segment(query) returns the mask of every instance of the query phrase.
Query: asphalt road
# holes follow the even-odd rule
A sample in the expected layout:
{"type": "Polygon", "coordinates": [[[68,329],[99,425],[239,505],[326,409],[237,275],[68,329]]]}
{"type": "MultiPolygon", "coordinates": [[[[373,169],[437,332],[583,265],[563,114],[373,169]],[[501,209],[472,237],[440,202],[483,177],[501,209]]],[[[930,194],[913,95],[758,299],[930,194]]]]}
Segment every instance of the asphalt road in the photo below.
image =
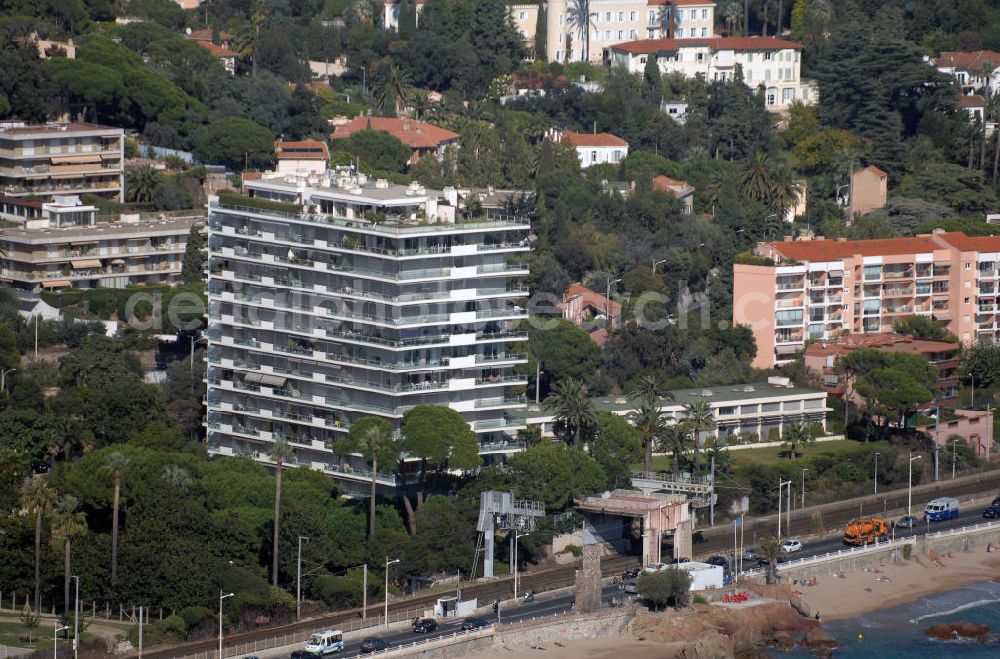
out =
{"type": "MultiPolygon", "coordinates": [[[[501,605],[500,618],[501,623],[518,622],[527,619],[556,615],[570,611],[574,595],[570,593],[536,595],[535,601],[526,603],[520,600],[515,604],[511,602],[501,605]]],[[[388,641],[394,647],[420,640],[432,639],[451,634],[460,630],[463,618],[445,620],[439,619],[437,631],[426,634],[416,634],[409,630],[382,635],[372,634],[388,641]]],[[[361,639],[345,643],[343,657],[367,656],[360,653],[361,639]]],[[[602,588],[602,607],[607,607],[609,598],[613,596],[623,597],[618,586],[612,585],[602,588]]],[[[492,622],[496,622],[496,615],[491,614],[478,616],[492,622]]]]}

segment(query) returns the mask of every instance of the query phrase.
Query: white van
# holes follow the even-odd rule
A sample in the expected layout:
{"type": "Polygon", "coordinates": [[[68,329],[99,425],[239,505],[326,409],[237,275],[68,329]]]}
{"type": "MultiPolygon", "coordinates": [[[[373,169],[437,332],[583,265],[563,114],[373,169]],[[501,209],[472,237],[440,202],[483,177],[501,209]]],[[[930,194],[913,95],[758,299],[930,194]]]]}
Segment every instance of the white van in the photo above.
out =
{"type": "Polygon", "coordinates": [[[343,635],[340,630],[329,630],[313,634],[307,642],[304,649],[307,651],[322,655],[342,652],[344,648],[343,635]]]}
{"type": "Polygon", "coordinates": [[[924,519],[930,521],[939,521],[951,519],[958,517],[959,511],[959,503],[957,498],[951,497],[941,497],[928,502],[924,510],[924,519]]]}

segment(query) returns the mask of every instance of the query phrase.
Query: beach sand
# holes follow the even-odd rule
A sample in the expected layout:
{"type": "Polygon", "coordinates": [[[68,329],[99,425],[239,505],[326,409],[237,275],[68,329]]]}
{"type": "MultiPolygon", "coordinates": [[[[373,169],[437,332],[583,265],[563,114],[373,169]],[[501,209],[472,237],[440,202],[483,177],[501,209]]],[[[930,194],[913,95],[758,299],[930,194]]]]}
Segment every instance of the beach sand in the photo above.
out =
{"type": "Polygon", "coordinates": [[[793,586],[793,590],[807,603],[813,612],[819,612],[823,620],[849,618],[868,612],[902,604],[936,593],[955,589],[971,583],[992,579],[1000,574],[1000,553],[986,553],[982,548],[967,552],[956,552],[939,556],[940,566],[929,556],[915,551],[911,560],[884,566],[868,571],[846,572],[843,577],[823,576],[817,578],[817,585],[809,587],[793,586]],[[880,581],[879,577],[888,577],[889,581],[880,581]]]}

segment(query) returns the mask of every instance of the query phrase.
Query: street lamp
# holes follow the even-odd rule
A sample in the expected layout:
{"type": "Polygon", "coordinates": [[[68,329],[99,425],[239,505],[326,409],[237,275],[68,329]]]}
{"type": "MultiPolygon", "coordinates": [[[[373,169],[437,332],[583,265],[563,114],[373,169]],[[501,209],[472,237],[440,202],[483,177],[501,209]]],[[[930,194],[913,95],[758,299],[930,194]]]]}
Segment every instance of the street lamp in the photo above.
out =
{"type": "Polygon", "coordinates": [[[953,444],[952,474],[952,478],[953,480],[956,476],[957,452],[957,445],[958,439],[953,439],[951,443],[953,444]]]}
{"type": "Polygon", "coordinates": [[[224,600],[235,595],[235,593],[224,594],[222,590],[220,590],[219,603],[219,646],[218,644],[219,659],[223,659],[223,632],[224,634],[223,625],[223,600],[224,600]]]}
{"type": "Polygon", "coordinates": [[[801,503],[801,508],[805,507],[804,501],[805,491],[805,472],[808,471],[808,468],[802,468],[802,480],[801,503]]]}
{"type": "Polygon", "coordinates": [[[610,312],[611,292],[611,287],[615,284],[623,281],[622,278],[610,280],[610,277],[607,281],[606,292],[606,313],[608,324],[608,337],[610,337],[613,330],[613,317],[610,312]]]}
{"type": "Polygon", "coordinates": [[[6,375],[14,373],[19,369],[13,368],[10,369],[0,369],[0,391],[5,391],[6,375]]]}
{"type": "Polygon", "coordinates": [[[69,626],[60,626],[56,625],[54,629],[53,644],[53,655],[54,659],[57,659],[57,649],[58,633],[69,629],[69,626]]]}
{"type": "Polygon", "coordinates": [[[652,266],[652,271],[654,275],[656,271],[656,268],[659,264],[666,263],[668,259],[662,259],[660,260],[654,260],[652,266]]]}
{"type": "Polygon", "coordinates": [[[514,531],[514,574],[513,572],[514,597],[517,598],[519,593],[518,588],[519,575],[518,562],[518,542],[519,538],[528,536],[531,532],[522,533],[518,533],[516,529],[514,531]]]}
{"type": "Polygon", "coordinates": [[[877,490],[878,458],[881,452],[874,452],[875,459],[874,470],[874,494],[877,495],[877,490]]]}
{"type": "Polygon", "coordinates": [[[384,623],[387,628],[388,626],[388,588],[389,566],[392,564],[399,563],[401,559],[389,559],[387,556],[385,567],[385,592],[384,615],[384,623]]]}
{"type": "Polygon", "coordinates": [[[359,68],[361,68],[363,75],[363,89],[362,93],[363,97],[367,97],[366,82],[366,67],[363,66],[359,68]]]}
{"type": "Polygon", "coordinates": [[[911,516],[912,492],[912,463],[914,460],[921,459],[921,455],[914,456],[911,451],[909,455],[908,474],[908,488],[907,511],[907,516],[911,516]]]}
{"type": "Polygon", "coordinates": [[[296,589],[296,620],[300,620],[301,606],[301,573],[302,551],[302,540],[309,541],[309,537],[305,536],[299,535],[298,540],[297,568],[296,589]]]}
{"type": "Polygon", "coordinates": [[[778,523],[777,538],[780,543],[781,535],[781,527],[782,499],[783,489],[785,485],[790,485],[792,481],[784,481],[779,478],[778,501],[778,523]]]}
{"type": "Polygon", "coordinates": [[[74,658],[78,657],[79,641],[79,614],[80,610],[79,589],[79,576],[75,575],[71,577],[75,580],[74,623],[74,638],[73,642],[74,658]]]}

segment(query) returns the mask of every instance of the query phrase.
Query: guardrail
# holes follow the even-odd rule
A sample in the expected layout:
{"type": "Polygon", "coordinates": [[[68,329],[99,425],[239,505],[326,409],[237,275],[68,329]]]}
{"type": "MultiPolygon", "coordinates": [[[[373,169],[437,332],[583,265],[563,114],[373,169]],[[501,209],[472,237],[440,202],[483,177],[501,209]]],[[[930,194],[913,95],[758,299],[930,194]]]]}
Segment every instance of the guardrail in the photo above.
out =
{"type": "Polygon", "coordinates": [[[407,643],[395,646],[391,646],[383,650],[374,650],[367,654],[385,656],[394,655],[395,653],[406,654],[411,650],[434,643],[448,641],[443,645],[448,645],[461,637],[464,640],[471,640],[491,636],[495,634],[495,626],[492,624],[486,628],[482,628],[474,630],[460,630],[447,634],[431,638],[423,638],[407,643]]]}
{"type": "MultiPolygon", "coordinates": [[[[848,557],[869,554],[891,548],[913,543],[921,535],[916,534],[909,536],[903,537],[860,547],[852,547],[823,554],[795,559],[779,563],[777,571],[792,567],[800,567],[811,564],[816,564],[848,557]]],[[[1000,521],[992,521],[938,531],[922,535],[926,539],[933,539],[995,529],[1000,531],[1000,521]]],[[[764,568],[741,571],[740,576],[751,576],[765,573],[764,568]]]]}

